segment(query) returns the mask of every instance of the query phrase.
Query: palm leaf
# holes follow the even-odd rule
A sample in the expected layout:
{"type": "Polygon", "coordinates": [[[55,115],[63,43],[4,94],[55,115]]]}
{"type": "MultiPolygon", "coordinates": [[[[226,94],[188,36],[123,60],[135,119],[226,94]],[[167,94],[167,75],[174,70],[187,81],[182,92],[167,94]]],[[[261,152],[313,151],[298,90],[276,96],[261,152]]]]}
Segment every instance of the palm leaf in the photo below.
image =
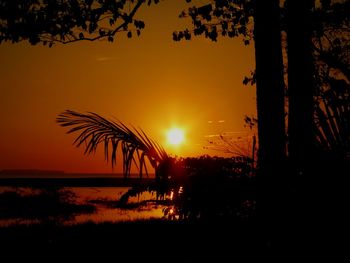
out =
{"type": "Polygon", "coordinates": [[[148,175],[145,160],[146,157],[155,170],[160,163],[169,158],[164,149],[158,144],[147,136],[143,130],[134,128],[130,129],[126,125],[119,121],[111,121],[95,113],[89,112],[84,114],[69,110],[67,110],[60,114],[59,114],[56,120],[60,126],[70,128],[67,133],[79,133],[73,144],[79,147],[85,144],[85,149],[84,154],[88,154],[95,153],[98,146],[102,144],[104,148],[104,153],[106,161],[109,161],[109,156],[113,167],[116,163],[118,147],[120,147],[123,157],[123,170],[124,176],[129,176],[130,174],[132,163],[136,164],[141,178],[144,168],[148,175]]]}

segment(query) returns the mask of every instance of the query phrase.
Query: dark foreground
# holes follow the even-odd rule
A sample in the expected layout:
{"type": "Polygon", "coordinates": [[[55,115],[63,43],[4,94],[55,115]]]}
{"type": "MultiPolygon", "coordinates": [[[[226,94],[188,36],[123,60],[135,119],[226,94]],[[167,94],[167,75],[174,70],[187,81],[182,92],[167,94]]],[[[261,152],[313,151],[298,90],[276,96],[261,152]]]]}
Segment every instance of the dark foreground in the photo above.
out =
{"type": "Polygon", "coordinates": [[[90,223],[72,226],[48,225],[16,226],[0,229],[1,239],[1,247],[4,252],[12,250],[17,251],[11,254],[11,262],[25,255],[26,259],[40,260],[46,258],[49,253],[48,263],[53,259],[67,260],[75,256],[81,259],[96,255],[100,258],[99,262],[107,262],[107,257],[116,262],[134,262],[138,261],[147,262],[206,262],[210,259],[216,262],[225,262],[229,259],[239,255],[247,259],[257,256],[261,257],[266,256],[269,251],[268,244],[265,244],[255,229],[243,224],[238,228],[226,223],[221,224],[184,222],[159,220],[129,222],[114,224],[110,223],[96,224],[90,223]]]}
{"type": "Polygon", "coordinates": [[[119,223],[107,223],[99,224],[89,223],[72,226],[66,226],[51,224],[24,226],[14,226],[6,228],[0,228],[0,245],[2,257],[8,258],[8,262],[16,262],[22,259],[32,262],[44,261],[49,262],[79,260],[91,259],[97,257],[99,262],[250,262],[289,262],[306,262],[305,260],[312,262],[317,258],[331,255],[332,263],[339,255],[330,250],[333,240],[327,239],[322,231],[318,235],[311,238],[306,230],[292,236],[287,227],[278,229],[279,233],[274,237],[265,229],[252,222],[186,222],[159,220],[142,221],[119,223]]]}

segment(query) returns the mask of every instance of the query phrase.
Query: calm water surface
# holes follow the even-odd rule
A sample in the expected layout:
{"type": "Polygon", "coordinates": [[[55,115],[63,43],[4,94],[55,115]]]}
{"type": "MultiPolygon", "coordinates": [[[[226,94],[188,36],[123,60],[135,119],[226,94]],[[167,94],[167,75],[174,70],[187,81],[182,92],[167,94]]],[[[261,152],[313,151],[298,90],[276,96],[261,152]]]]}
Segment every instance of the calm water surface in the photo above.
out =
{"type": "MultiPolygon", "coordinates": [[[[96,213],[90,214],[83,214],[76,216],[74,221],[69,223],[80,223],[89,221],[98,222],[104,222],[108,221],[110,222],[127,221],[139,219],[161,218],[163,215],[162,211],[163,207],[158,205],[151,205],[140,207],[136,209],[127,209],[113,208],[102,205],[96,205],[97,210],[96,213]]],[[[124,187],[72,187],[68,188],[78,195],[77,201],[84,203],[89,200],[101,199],[110,200],[117,200],[130,188],[124,187]]],[[[132,197],[129,199],[129,203],[134,203],[147,200],[155,200],[155,194],[150,193],[146,192],[138,197],[132,197]]]]}
{"type": "MultiPolygon", "coordinates": [[[[163,207],[153,203],[133,209],[125,209],[115,208],[102,201],[117,201],[124,193],[128,191],[129,187],[65,187],[64,189],[69,190],[76,194],[76,202],[80,204],[91,204],[95,206],[96,210],[94,213],[76,215],[70,220],[65,221],[64,224],[74,224],[87,222],[91,221],[96,223],[107,222],[111,222],[130,221],[140,219],[161,218],[163,215],[162,211],[163,207]],[[98,200],[103,202],[90,202],[93,200],[98,200]]],[[[41,223],[37,220],[29,220],[18,218],[13,218],[9,219],[0,219],[0,226],[5,226],[13,224],[24,224],[41,223]]],[[[155,200],[155,193],[148,193],[148,192],[136,197],[129,198],[129,203],[133,203],[146,200],[155,200]]],[[[15,188],[7,187],[0,187],[0,193],[9,190],[15,190],[15,188]]],[[[28,188],[24,188],[20,191],[28,191],[28,194],[31,190],[28,188]]]]}

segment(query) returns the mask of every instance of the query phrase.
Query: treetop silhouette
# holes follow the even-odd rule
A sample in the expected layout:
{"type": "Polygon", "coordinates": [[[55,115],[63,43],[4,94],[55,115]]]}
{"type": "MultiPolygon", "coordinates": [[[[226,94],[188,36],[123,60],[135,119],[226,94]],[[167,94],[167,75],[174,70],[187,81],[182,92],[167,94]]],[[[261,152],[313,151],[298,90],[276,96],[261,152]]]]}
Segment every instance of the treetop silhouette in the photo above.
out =
{"type": "Polygon", "coordinates": [[[141,20],[135,19],[134,16],[140,7],[144,4],[150,5],[159,3],[159,0],[121,0],[117,1],[105,0],[47,0],[43,1],[35,0],[0,0],[0,43],[4,41],[10,41],[14,43],[27,40],[33,45],[41,43],[50,47],[55,43],[61,43],[65,44],[83,40],[92,41],[100,39],[105,39],[112,42],[118,33],[125,32],[128,38],[132,37],[134,32],[138,37],[145,27],[145,23],[141,20]]]}

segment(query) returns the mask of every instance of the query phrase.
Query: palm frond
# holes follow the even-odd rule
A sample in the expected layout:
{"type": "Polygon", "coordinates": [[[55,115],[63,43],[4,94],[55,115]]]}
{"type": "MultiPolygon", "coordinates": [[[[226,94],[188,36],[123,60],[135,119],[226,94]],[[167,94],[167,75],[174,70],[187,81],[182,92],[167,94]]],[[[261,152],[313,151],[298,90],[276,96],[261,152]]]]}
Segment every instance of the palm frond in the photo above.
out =
{"type": "Polygon", "coordinates": [[[79,133],[73,144],[79,147],[85,144],[85,154],[89,154],[94,153],[99,145],[102,144],[104,148],[104,153],[106,161],[111,160],[112,166],[116,166],[117,152],[120,147],[123,157],[123,170],[124,176],[129,176],[133,162],[139,170],[141,178],[144,170],[148,176],[145,158],[148,159],[153,168],[157,168],[160,163],[169,157],[163,148],[157,143],[151,139],[140,129],[133,128],[129,129],[126,125],[119,121],[111,121],[93,112],[81,113],[69,110],[67,110],[57,116],[56,122],[61,126],[70,128],[67,133],[79,133]]]}

